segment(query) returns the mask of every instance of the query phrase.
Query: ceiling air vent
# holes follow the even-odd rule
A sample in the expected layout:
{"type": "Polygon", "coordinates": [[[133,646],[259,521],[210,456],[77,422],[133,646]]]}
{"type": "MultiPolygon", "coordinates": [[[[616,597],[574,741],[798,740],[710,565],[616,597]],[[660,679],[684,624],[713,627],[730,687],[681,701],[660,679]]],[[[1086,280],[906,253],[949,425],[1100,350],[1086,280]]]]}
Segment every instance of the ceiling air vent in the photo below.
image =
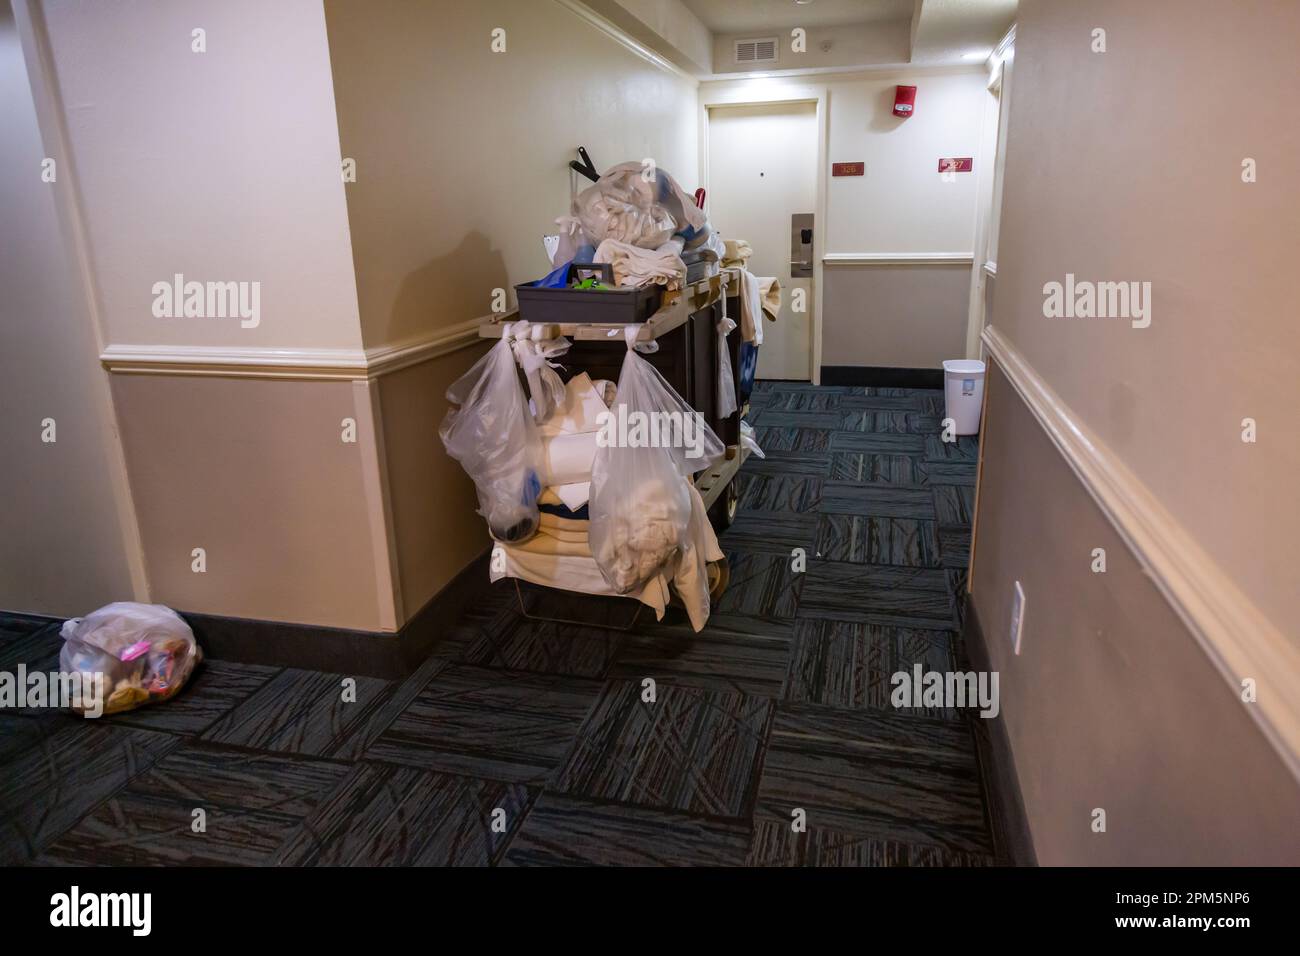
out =
{"type": "Polygon", "coordinates": [[[773,63],[777,62],[778,37],[736,40],[734,46],[736,64],[754,64],[773,63]]]}

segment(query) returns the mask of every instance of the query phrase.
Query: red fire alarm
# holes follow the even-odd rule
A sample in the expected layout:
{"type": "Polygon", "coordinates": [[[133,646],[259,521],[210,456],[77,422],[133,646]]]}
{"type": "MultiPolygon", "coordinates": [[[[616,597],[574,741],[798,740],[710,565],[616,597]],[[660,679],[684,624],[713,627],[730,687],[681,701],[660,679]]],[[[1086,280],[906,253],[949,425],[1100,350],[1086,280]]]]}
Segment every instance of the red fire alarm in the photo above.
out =
{"type": "Polygon", "coordinates": [[[913,86],[907,86],[897,85],[893,112],[895,116],[907,117],[913,115],[917,88],[913,86]]]}

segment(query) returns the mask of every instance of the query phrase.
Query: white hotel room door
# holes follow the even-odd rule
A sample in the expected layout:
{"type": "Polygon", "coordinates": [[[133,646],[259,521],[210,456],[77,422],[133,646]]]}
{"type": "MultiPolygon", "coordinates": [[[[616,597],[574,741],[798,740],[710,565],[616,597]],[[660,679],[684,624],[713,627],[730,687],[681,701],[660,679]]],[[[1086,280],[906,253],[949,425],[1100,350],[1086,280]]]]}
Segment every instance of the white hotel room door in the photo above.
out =
{"type": "MultiPolygon", "coordinates": [[[[775,103],[759,105],[709,107],[708,131],[707,209],[710,221],[725,239],[747,239],[755,249],[748,268],[756,276],[777,276],[783,289],[781,313],[776,323],[764,322],[764,341],[759,351],[757,377],[761,379],[811,380],[812,270],[807,277],[791,278],[791,217],[795,214],[811,214],[815,212],[817,173],[817,119],[815,103],[775,103]],[[799,313],[792,308],[793,289],[802,287],[805,298],[799,313]]],[[[821,253],[813,246],[811,255],[821,253]]]]}

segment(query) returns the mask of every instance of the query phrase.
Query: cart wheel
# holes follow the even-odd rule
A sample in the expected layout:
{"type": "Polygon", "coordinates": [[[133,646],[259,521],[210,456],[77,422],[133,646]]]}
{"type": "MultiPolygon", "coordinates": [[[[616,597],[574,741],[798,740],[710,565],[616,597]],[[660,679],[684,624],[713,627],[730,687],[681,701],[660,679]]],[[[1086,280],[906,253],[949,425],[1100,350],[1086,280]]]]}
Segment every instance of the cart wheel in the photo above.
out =
{"type": "Polygon", "coordinates": [[[739,498],[734,481],[728,484],[724,492],[725,508],[725,523],[727,527],[734,523],[738,510],[739,498]]]}
{"type": "Polygon", "coordinates": [[[709,508],[708,517],[716,533],[722,533],[733,524],[738,510],[739,496],[733,479],[709,508]]]}
{"type": "Polygon", "coordinates": [[[730,571],[728,558],[724,557],[716,562],[710,562],[707,566],[710,602],[716,602],[725,591],[729,583],[730,571]]]}

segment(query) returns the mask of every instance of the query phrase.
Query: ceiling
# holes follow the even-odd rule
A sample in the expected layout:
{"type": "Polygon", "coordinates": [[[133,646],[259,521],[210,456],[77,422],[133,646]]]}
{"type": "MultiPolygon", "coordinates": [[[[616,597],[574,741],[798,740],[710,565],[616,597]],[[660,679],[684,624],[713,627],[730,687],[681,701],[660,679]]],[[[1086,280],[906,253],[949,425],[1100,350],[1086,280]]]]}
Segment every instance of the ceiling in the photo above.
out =
{"type": "Polygon", "coordinates": [[[924,0],[919,9],[914,27],[912,47],[912,61],[919,64],[956,62],[971,50],[990,50],[1003,36],[1017,15],[1018,0],[924,0]]]}
{"type": "Polygon", "coordinates": [[[803,4],[790,0],[580,0],[586,6],[692,76],[706,78],[742,75],[753,66],[735,57],[735,40],[789,35],[797,26],[806,29],[806,47],[763,68],[764,73],[822,73],[894,68],[905,65],[929,67],[968,66],[976,69],[1005,35],[1015,20],[1019,0],[811,0],[803,4]]]}
{"type": "Polygon", "coordinates": [[[800,5],[791,0],[683,0],[684,4],[715,34],[734,34],[761,30],[845,26],[912,18],[914,0],[816,0],[800,5]]]}

